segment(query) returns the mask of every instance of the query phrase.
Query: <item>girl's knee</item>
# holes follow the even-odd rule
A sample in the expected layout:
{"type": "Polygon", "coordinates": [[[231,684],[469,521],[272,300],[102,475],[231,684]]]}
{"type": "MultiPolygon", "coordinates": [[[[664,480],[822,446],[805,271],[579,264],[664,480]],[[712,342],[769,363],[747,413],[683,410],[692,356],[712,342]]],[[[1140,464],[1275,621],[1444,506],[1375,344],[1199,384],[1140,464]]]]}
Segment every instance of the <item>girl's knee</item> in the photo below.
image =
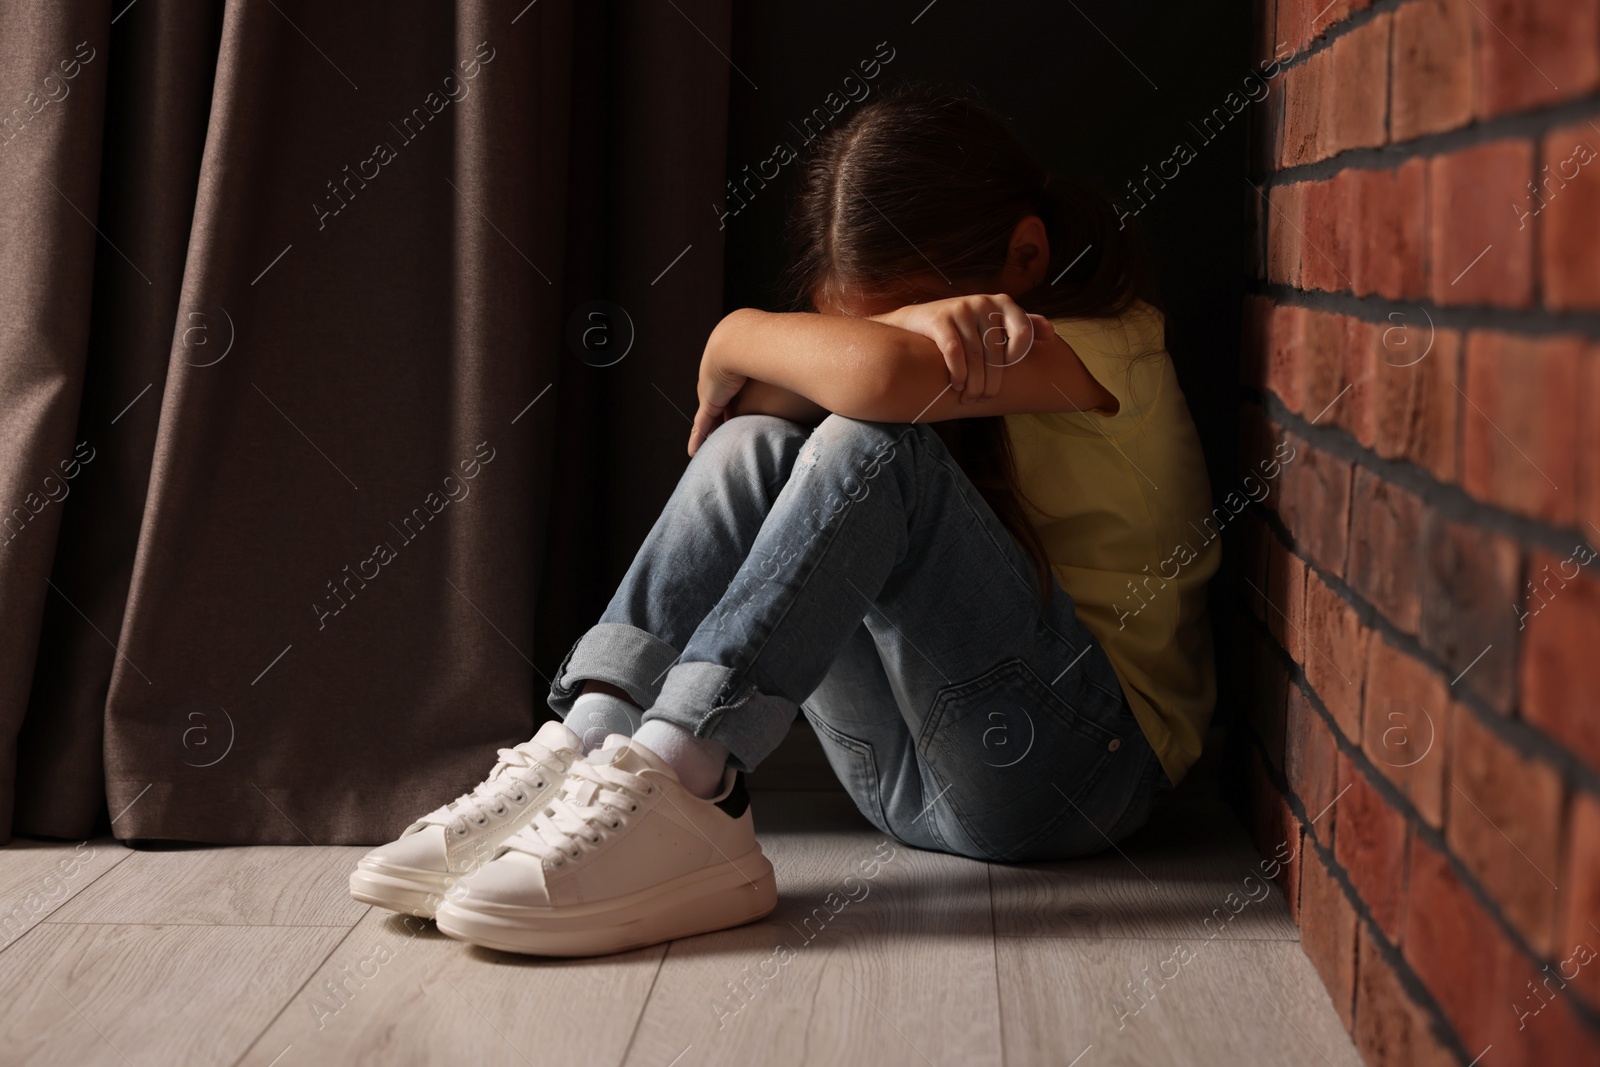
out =
{"type": "Polygon", "coordinates": [[[721,471],[730,465],[767,471],[771,467],[789,465],[808,432],[808,428],[780,417],[762,414],[738,416],[728,420],[714,430],[696,456],[721,471]]]}
{"type": "Polygon", "coordinates": [[[728,448],[742,449],[761,446],[773,442],[805,437],[808,432],[807,427],[780,417],[766,414],[750,414],[732,417],[715,429],[711,436],[718,444],[728,448]]]}
{"type": "Polygon", "coordinates": [[[875,423],[832,413],[825,417],[811,432],[810,439],[831,444],[875,439],[896,428],[898,424],[875,423]]]}
{"type": "Polygon", "coordinates": [[[868,462],[874,469],[906,451],[907,443],[918,436],[923,428],[904,423],[882,423],[855,419],[831,413],[812,430],[801,451],[798,462],[801,467],[811,467],[826,462],[842,463],[850,468],[868,462]]]}

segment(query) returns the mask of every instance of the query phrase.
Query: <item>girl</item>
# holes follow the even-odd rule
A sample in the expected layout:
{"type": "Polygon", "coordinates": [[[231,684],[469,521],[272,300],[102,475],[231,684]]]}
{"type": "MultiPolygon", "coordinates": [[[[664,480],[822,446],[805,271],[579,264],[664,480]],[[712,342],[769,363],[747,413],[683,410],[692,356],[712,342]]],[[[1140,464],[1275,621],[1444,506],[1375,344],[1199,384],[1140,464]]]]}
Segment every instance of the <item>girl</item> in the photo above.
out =
{"type": "Polygon", "coordinates": [[[1104,199],[1041,171],[995,115],[965,99],[914,90],[874,101],[832,132],[809,163],[794,215],[796,289],[811,311],[734,311],[714,329],[703,353],[688,467],[602,618],[567,653],[548,698],[564,719],[501,756],[487,781],[365,857],[351,882],[358,899],[435,917],[444,933],[492,948],[561,956],[608,952],[749,922],[776,907],[773,871],[756,842],[740,773],[760,765],[803,711],[862,814],[897,842],[992,861],[1038,861],[1090,855],[1130,835],[1196,758],[1215,692],[1203,586],[1218,564],[1218,544],[1174,553],[1211,502],[1200,446],[1169,358],[1144,259],[1104,199]]]}

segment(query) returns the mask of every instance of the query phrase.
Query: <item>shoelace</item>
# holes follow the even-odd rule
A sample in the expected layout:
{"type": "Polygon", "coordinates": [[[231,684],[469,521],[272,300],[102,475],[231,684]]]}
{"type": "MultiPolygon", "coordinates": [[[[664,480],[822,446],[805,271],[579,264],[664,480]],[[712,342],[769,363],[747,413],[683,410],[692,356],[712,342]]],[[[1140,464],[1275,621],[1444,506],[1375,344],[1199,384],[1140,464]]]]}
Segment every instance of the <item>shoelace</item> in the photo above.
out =
{"type": "Polygon", "coordinates": [[[611,765],[579,761],[571,767],[561,792],[546,809],[504,843],[500,850],[515,849],[559,866],[580,855],[584,843],[599,844],[604,830],[619,828],[624,815],[637,810],[640,798],[652,795],[656,787],[639,776],[611,765]]]}
{"type": "Polygon", "coordinates": [[[420,823],[443,825],[458,835],[466,834],[468,822],[480,827],[488,822],[488,812],[498,816],[507,813],[506,800],[521,804],[528,796],[528,783],[521,777],[507,772],[513,769],[531,769],[540,775],[532,785],[535,790],[545,787],[542,773],[567,766],[567,760],[532,739],[509,749],[503,747],[496,752],[498,761],[488,777],[472,790],[423,817],[420,823]]]}

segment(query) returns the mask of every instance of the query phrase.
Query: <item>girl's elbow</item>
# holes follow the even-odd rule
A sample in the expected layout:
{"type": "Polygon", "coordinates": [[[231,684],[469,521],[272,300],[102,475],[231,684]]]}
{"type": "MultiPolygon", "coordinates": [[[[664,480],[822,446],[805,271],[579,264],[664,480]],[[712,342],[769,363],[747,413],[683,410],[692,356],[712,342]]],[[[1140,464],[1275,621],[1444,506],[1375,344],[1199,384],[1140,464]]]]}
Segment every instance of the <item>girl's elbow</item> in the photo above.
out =
{"type": "Polygon", "coordinates": [[[864,381],[859,404],[860,414],[850,415],[867,421],[890,422],[910,422],[928,399],[917,402],[915,397],[923,391],[924,375],[919,373],[922,363],[912,345],[905,342],[912,340],[912,335],[907,335],[876,360],[864,381]]]}
{"type": "Polygon", "coordinates": [[[831,412],[845,417],[862,421],[881,422],[908,421],[912,416],[905,411],[908,403],[891,375],[873,374],[856,383],[825,405],[831,412]]]}

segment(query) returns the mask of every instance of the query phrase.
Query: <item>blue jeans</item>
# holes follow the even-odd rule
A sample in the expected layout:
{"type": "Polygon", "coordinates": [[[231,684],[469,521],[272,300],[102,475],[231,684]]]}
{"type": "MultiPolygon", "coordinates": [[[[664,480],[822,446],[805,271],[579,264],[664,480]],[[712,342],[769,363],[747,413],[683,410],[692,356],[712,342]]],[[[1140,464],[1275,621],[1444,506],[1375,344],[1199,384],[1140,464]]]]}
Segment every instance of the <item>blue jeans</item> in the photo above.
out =
{"type": "Polygon", "coordinates": [[[586,679],[618,685],[652,718],[664,718],[727,747],[733,767],[751,771],[775,748],[803,709],[840,780],[867,819],[904,844],[988,860],[1037,861],[1089,855],[1137,830],[1170,783],[1128,707],[1111,664],[1054,578],[1045,609],[1027,557],[927,424],[873,423],[831,415],[813,430],[770,415],[732,418],[714,431],[691,461],[601,619],[575,643],[558,670],[548,703],[564,717],[586,679]]]}

